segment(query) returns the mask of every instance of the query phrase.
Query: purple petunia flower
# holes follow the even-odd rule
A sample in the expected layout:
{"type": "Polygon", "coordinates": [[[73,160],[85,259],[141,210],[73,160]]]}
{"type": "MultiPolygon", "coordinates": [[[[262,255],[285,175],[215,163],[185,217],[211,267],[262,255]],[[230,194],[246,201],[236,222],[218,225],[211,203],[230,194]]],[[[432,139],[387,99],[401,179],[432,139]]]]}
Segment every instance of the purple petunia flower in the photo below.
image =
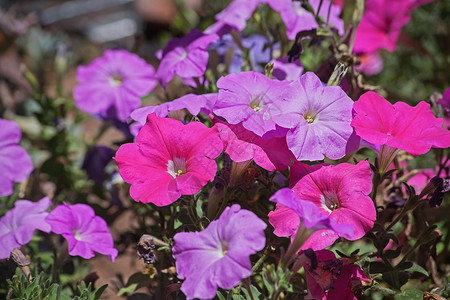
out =
{"type": "Polygon", "coordinates": [[[302,74],[304,69],[299,60],[296,60],[292,62],[289,62],[289,57],[283,57],[270,62],[274,63],[273,68],[273,78],[282,81],[282,80],[291,81],[297,80],[302,74]]]}
{"type": "Polygon", "coordinates": [[[353,129],[350,125],[352,118],[352,112],[353,102],[341,88],[337,86],[323,86],[319,78],[313,72],[308,72],[303,75],[297,80],[291,83],[282,96],[283,101],[278,103],[278,110],[274,110],[266,118],[272,117],[276,124],[286,128],[290,128],[286,136],[288,146],[298,160],[307,160],[311,161],[324,159],[324,155],[332,159],[337,159],[342,158],[345,154],[357,149],[359,140],[353,133],[353,129]]]}
{"type": "MultiPolygon", "coordinates": [[[[310,30],[318,27],[318,25],[313,14],[301,7],[301,3],[297,1],[287,0],[264,0],[262,1],[268,4],[275,10],[279,12],[281,17],[287,28],[287,35],[290,40],[294,40],[298,32],[306,30],[310,30]]],[[[341,10],[339,6],[331,5],[329,20],[329,23],[333,24],[341,35],[344,33],[344,22],[339,17],[341,10]]],[[[330,1],[326,0],[309,0],[310,3],[315,12],[319,9],[319,6],[322,1],[322,5],[319,12],[319,16],[320,16],[327,20],[330,1]]]]}
{"type": "Polygon", "coordinates": [[[218,97],[213,110],[215,114],[223,117],[231,124],[236,124],[241,122],[244,127],[249,130],[260,136],[277,128],[275,122],[269,117],[274,114],[281,114],[279,107],[282,93],[287,87],[290,82],[282,82],[275,80],[271,80],[262,74],[252,71],[235,74],[231,74],[218,80],[217,85],[219,89],[218,97]]]}
{"type": "Polygon", "coordinates": [[[51,225],[51,230],[56,233],[61,235],[67,240],[69,249],[69,254],[73,256],[80,256],[86,259],[94,257],[94,251],[106,255],[114,262],[118,252],[113,246],[113,239],[111,235],[106,222],[100,217],[96,216],[94,211],[90,206],[83,204],[68,205],[64,204],[56,207],[47,217],[45,221],[51,225]]]}
{"type": "Polygon", "coordinates": [[[162,86],[165,87],[168,82],[173,78],[175,74],[184,79],[190,79],[202,76],[205,72],[208,61],[209,55],[206,49],[209,45],[219,39],[218,35],[214,34],[205,35],[197,29],[195,29],[182,38],[175,38],[171,40],[163,51],[163,55],[156,74],[162,86]]]}
{"type": "Polygon", "coordinates": [[[133,120],[138,122],[143,125],[146,124],[147,116],[152,113],[161,118],[165,117],[170,113],[168,112],[177,111],[183,109],[187,109],[193,116],[197,115],[205,110],[210,112],[210,102],[215,100],[217,94],[212,93],[210,94],[201,94],[203,95],[189,94],[185,95],[177,99],[163,103],[159,105],[154,106],[150,106],[139,108],[132,112],[131,116],[133,120]]]}
{"type": "Polygon", "coordinates": [[[198,298],[205,299],[213,298],[216,294],[217,288],[230,289],[238,284],[241,280],[252,274],[249,256],[263,249],[265,244],[265,238],[264,231],[266,224],[250,211],[241,209],[239,205],[235,204],[226,208],[218,220],[212,221],[206,229],[200,232],[189,232],[177,233],[174,237],[173,255],[176,261],[176,267],[179,279],[184,279],[181,289],[188,299],[198,298]]]}
{"type": "Polygon", "coordinates": [[[235,0],[230,3],[227,8],[215,16],[217,22],[206,29],[204,33],[216,33],[222,35],[229,33],[233,29],[238,31],[242,31],[246,27],[246,23],[253,13],[256,8],[258,7],[260,0],[235,0]]]}
{"type": "Polygon", "coordinates": [[[89,66],[80,66],[77,70],[77,79],[79,83],[74,89],[74,97],[77,107],[89,114],[99,114],[103,117],[108,118],[115,118],[121,121],[125,122],[132,111],[141,105],[141,97],[145,96],[156,86],[157,82],[154,73],[154,68],[148,64],[141,58],[124,50],[107,50],[102,57],[95,59],[89,66]]]}
{"type": "Polygon", "coordinates": [[[13,190],[13,182],[20,182],[28,178],[33,169],[33,165],[31,159],[25,150],[21,146],[17,145],[21,138],[21,132],[17,124],[13,121],[0,119],[0,196],[6,196],[12,194],[13,190]]]}
{"type": "Polygon", "coordinates": [[[50,200],[48,197],[44,197],[38,202],[33,202],[26,200],[20,200],[15,202],[15,207],[4,215],[0,220],[0,259],[8,258],[12,250],[15,248],[28,243],[32,239],[35,229],[38,229],[45,232],[50,232],[51,228],[49,224],[44,221],[48,214],[46,211],[50,204],[50,200]]]}

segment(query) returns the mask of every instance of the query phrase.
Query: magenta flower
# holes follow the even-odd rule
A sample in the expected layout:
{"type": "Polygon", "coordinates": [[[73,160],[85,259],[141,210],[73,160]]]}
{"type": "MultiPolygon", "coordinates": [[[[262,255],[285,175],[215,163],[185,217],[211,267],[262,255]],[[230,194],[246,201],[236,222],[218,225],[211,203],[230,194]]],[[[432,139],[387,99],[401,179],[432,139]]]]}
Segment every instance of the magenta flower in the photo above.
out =
{"type": "Polygon", "coordinates": [[[74,97],[77,107],[87,113],[92,114],[99,114],[105,118],[115,118],[126,123],[130,113],[141,105],[141,98],[153,90],[157,83],[154,72],[154,68],[148,64],[141,58],[124,50],[107,50],[102,57],[95,59],[89,66],[80,66],[77,70],[77,79],[79,83],[74,89],[74,97]]]}
{"type": "Polygon", "coordinates": [[[282,101],[281,94],[287,87],[288,82],[282,82],[275,80],[271,80],[262,74],[252,71],[235,74],[231,74],[220,78],[217,83],[219,91],[218,97],[213,110],[214,113],[225,118],[231,124],[237,124],[241,122],[244,127],[262,137],[265,133],[276,129],[276,124],[270,117],[272,114],[281,113],[279,109],[279,102],[282,101]]]}
{"type": "MultiPolygon", "coordinates": [[[[310,30],[318,27],[318,25],[313,14],[302,8],[300,2],[288,0],[262,0],[271,6],[275,10],[279,12],[281,17],[287,28],[287,36],[290,40],[294,40],[298,32],[306,30],[310,30]]],[[[339,6],[331,5],[331,9],[330,13],[329,22],[335,26],[341,36],[344,32],[344,22],[339,17],[341,10],[339,6]]],[[[328,8],[330,4],[329,0],[324,0],[318,15],[327,20],[328,12],[328,8]]],[[[320,0],[311,0],[309,1],[315,12],[319,9],[320,0]]]]}
{"type": "Polygon", "coordinates": [[[37,202],[33,202],[26,200],[19,200],[15,202],[15,207],[6,213],[0,220],[0,259],[9,258],[11,251],[15,248],[28,243],[32,238],[36,229],[46,232],[50,232],[51,228],[49,224],[44,221],[48,214],[46,211],[51,203],[50,199],[47,196],[37,202]]]}
{"type": "Polygon", "coordinates": [[[120,174],[125,181],[131,184],[130,194],[133,199],[144,203],[153,203],[158,206],[168,205],[175,201],[182,195],[191,195],[197,193],[209,180],[213,180],[217,169],[214,159],[222,152],[223,146],[216,128],[208,128],[200,122],[192,122],[186,125],[176,120],[168,118],[159,118],[154,114],[149,114],[147,122],[137,135],[136,142],[122,145],[117,152],[115,159],[118,165],[120,174]]]}
{"type": "Polygon", "coordinates": [[[13,121],[0,119],[0,196],[6,196],[13,193],[13,182],[20,182],[28,178],[33,169],[33,165],[30,157],[27,153],[21,146],[17,145],[21,138],[21,132],[17,124],[13,121]]]}
{"type": "Polygon", "coordinates": [[[441,128],[444,120],[435,118],[429,104],[422,101],[416,107],[412,107],[403,102],[398,102],[393,105],[375,92],[367,92],[360,97],[354,104],[354,110],[356,114],[351,124],[355,129],[356,133],[362,138],[371,143],[379,145],[386,145],[395,148],[404,150],[414,155],[420,155],[429,151],[431,147],[444,148],[450,147],[450,131],[441,128]]]}
{"type": "Polygon", "coordinates": [[[297,80],[291,83],[282,96],[283,101],[277,102],[277,109],[270,112],[273,120],[281,127],[290,128],[286,136],[288,146],[298,160],[321,160],[326,156],[332,159],[339,159],[348,153],[356,150],[359,144],[359,140],[353,133],[353,128],[351,127],[353,102],[339,86],[323,86],[319,78],[313,72],[307,72],[297,80]]]}
{"type": "Polygon", "coordinates": [[[400,35],[402,27],[410,21],[412,10],[421,5],[435,0],[366,0],[365,5],[364,14],[360,23],[356,30],[354,46],[354,52],[359,53],[372,53],[381,49],[385,49],[391,52],[395,50],[397,41],[400,35]]]}
{"type": "Polygon", "coordinates": [[[370,279],[366,277],[363,270],[353,263],[349,263],[347,259],[337,259],[333,252],[328,250],[320,250],[315,252],[317,259],[317,265],[315,268],[311,267],[314,263],[308,263],[305,267],[307,284],[309,291],[307,298],[328,300],[332,299],[341,300],[356,300],[355,292],[362,288],[361,281],[370,281],[370,279]]]}
{"type": "MultiPolygon", "coordinates": [[[[339,224],[351,224],[355,228],[352,236],[343,236],[350,240],[356,240],[360,238],[372,228],[376,217],[376,210],[369,194],[372,188],[371,170],[367,161],[362,161],[355,165],[344,163],[335,166],[324,164],[309,166],[299,162],[291,167],[291,180],[299,180],[290,183],[292,190],[299,199],[314,203],[322,214],[329,217],[339,224]]],[[[299,221],[296,213],[282,208],[278,207],[273,213],[271,223],[275,228],[275,234],[279,236],[292,236],[298,227],[299,221]]],[[[332,244],[341,235],[331,230],[319,230],[312,235],[301,249],[313,248],[322,249],[332,244]]]]}
{"type": "Polygon", "coordinates": [[[198,298],[203,299],[213,298],[216,294],[217,288],[230,289],[237,285],[244,278],[249,277],[252,273],[249,256],[263,249],[265,245],[265,239],[264,230],[267,225],[253,213],[247,210],[241,209],[239,205],[235,204],[225,209],[218,220],[211,222],[206,229],[200,232],[187,232],[177,233],[174,237],[173,256],[176,261],[176,267],[179,279],[185,279],[182,284],[181,289],[188,299],[198,298]]]}
{"type": "Polygon", "coordinates": [[[265,139],[244,128],[241,124],[231,125],[216,119],[215,125],[218,129],[219,135],[224,144],[225,151],[234,162],[244,162],[253,159],[256,164],[269,171],[284,171],[295,159],[286,144],[286,139],[282,137],[278,138],[265,139]]]}
{"type": "Polygon", "coordinates": [[[215,33],[222,35],[229,33],[233,29],[234,29],[240,32],[246,27],[246,23],[253,13],[259,4],[260,0],[233,0],[224,10],[215,16],[216,23],[207,28],[204,32],[208,34],[215,33]]]}
{"type": "Polygon", "coordinates": [[[108,256],[113,263],[119,252],[113,246],[113,239],[111,235],[106,222],[100,217],[95,215],[94,211],[89,205],[82,204],[69,205],[65,204],[58,206],[49,214],[45,220],[51,227],[51,231],[62,235],[67,241],[70,256],[80,256],[86,259],[94,257],[94,251],[108,256]]]}
{"type": "Polygon", "coordinates": [[[361,61],[361,64],[355,68],[357,71],[369,76],[377,74],[381,72],[383,68],[383,60],[381,56],[380,56],[378,52],[374,52],[376,53],[363,54],[359,56],[361,61]]]}
{"type": "Polygon", "coordinates": [[[161,105],[143,107],[137,109],[131,113],[131,118],[136,121],[143,125],[146,124],[147,116],[152,113],[159,117],[166,117],[170,112],[179,110],[183,109],[187,109],[192,115],[198,115],[200,111],[206,110],[210,112],[211,110],[208,106],[211,101],[215,101],[217,94],[210,93],[202,95],[188,94],[181,97],[177,99],[160,104],[161,105]]]}
{"type": "Polygon", "coordinates": [[[168,82],[173,78],[175,74],[182,78],[189,79],[196,77],[201,77],[205,72],[208,61],[209,55],[206,49],[209,45],[220,38],[215,34],[204,35],[197,29],[195,29],[182,38],[175,38],[170,41],[163,52],[163,56],[156,74],[162,86],[165,87],[168,82]]]}
{"type": "Polygon", "coordinates": [[[320,212],[318,207],[315,204],[305,200],[301,200],[293,191],[287,188],[283,188],[275,193],[269,200],[277,203],[275,211],[270,212],[268,216],[270,224],[274,227],[274,234],[278,236],[291,236],[291,243],[300,243],[297,245],[293,246],[296,250],[303,249],[312,248],[316,250],[322,249],[330,245],[340,236],[342,236],[350,239],[354,233],[354,229],[352,224],[337,222],[329,216],[320,212]],[[319,235],[319,239],[315,238],[319,235]]]}

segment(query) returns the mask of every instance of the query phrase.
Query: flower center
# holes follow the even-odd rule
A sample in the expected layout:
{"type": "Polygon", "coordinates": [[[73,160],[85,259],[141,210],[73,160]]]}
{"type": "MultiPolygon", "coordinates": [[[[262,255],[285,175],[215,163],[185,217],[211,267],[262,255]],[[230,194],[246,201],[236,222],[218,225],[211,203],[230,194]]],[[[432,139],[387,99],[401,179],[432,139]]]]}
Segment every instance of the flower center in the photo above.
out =
{"type": "Polygon", "coordinates": [[[109,82],[111,86],[118,87],[122,85],[123,80],[122,76],[119,75],[117,74],[110,77],[109,82]]]}
{"type": "Polygon", "coordinates": [[[303,116],[307,123],[310,124],[314,123],[316,119],[316,115],[312,114],[313,113],[306,112],[303,116]]]}
{"type": "Polygon", "coordinates": [[[74,234],[74,238],[79,241],[83,240],[82,239],[82,238],[78,230],[74,230],[73,232],[74,234]]]}
{"type": "Polygon", "coordinates": [[[167,166],[167,172],[174,178],[175,178],[186,173],[186,162],[185,158],[182,158],[174,157],[173,160],[169,160],[167,166]]]}
{"type": "Polygon", "coordinates": [[[221,244],[223,257],[224,256],[227,254],[228,250],[228,244],[227,242],[222,242],[221,244]]]}
{"type": "Polygon", "coordinates": [[[337,195],[335,191],[325,191],[324,194],[320,196],[320,200],[322,208],[330,213],[335,210],[339,209],[339,203],[337,195]]]}
{"type": "Polygon", "coordinates": [[[250,101],[249,105],[255,112],[259,112],[263,107],[263,103],[262,99],[258,98],[255,98],[250,101]]]}

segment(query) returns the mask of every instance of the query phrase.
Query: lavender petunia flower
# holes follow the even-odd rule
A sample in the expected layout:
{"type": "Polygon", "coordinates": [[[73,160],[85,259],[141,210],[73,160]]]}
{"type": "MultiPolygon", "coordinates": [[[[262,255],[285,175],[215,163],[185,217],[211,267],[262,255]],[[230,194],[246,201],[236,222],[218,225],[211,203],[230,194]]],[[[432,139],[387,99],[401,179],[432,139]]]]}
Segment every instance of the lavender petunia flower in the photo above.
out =
{"type": "Polygon", "coordinates": [[[235,74],[231,74],[218,80],[217,85],[219,89],[218,97],[213,110],[214,113],[225,118],[231,124],[236,124],[241,122],[245,128],[262,137],[265,133],[276,129],[276,123],[269,117],[274,114],[281,114],[279,107],[282,93],[287,87],[289,83],[272,80],[262,74],[252,71],[235,74]]]}
{"type": "Polygon", "coordinates": [[[198,298],[205,299],[213,298],[216,294],[217,288],[230,289],[238,284],[241,280],[252,274],[249,256],[263,249],[265,244],[265,238],[264,231],[266,224],[250,211],[241,209],[238,204],[226,208],[218,220],[212,221],[206,229],[200,232],[189,232],[177,233],[174,237],[173,255],[176,261],[176,267],[179,279],[184,279],[181,289],[188,299],[198,298]]]}
{"type": "Polygon", "coordinates": [[[51,228],[49,224],[44,221],[48,214],[46,211],[50,204],[50,200],[48,197],[44,197],[38,202],[33,202],[26,200],[20,200],[15,202],[15,207],[4,215],[0,220],[0,259],[8,258],[12,250],[15,248],[28,243],[32,239],[35,229],[38,229],[45,232],[50,232],[51,228]]]}
{"type": "Polygon", "coordinates": [[[74,97],[77,107],[89,114],[99,114],[103,117],[108,118],[115,118],[121,121],[125,122],[132,111],[141,105],[141,97],[147,95],[157,84],[153,67],[149,65],[141,58],[124,50],[107,50],[102,57],[95,59],[89,66],[80,66],[77,70],[77,79],[79,83],[74,89],[74,97]]]}
{"type": "Polygon", "coordinates": [[[210,103],[218,94],[210,93],[212,94],[195,95],[197,94],[188,94],[181,97],[177,99],[160,104],[161,105],[143,107],[136,110],[131,113],[132,119],[138,122],[143,125],[146,123],[147,117],[149,114],[153,113],[160,118],[165,117],[171,112],[183,109],[187,109],[192,115],[198,115],[202,110],[211,111],[210,103]]]}
{"type": "Polygon", "coordinates": [[[206,49],[208,45],[219,39],[218,35],[212,34],[204,35],[197,29],[195,29],[182,38],[175,38],[170,41],[164,50],[162,59],[156,74],[161,84],[164,88],[168,82],[173,78],[175,74],[185,79],[190,79],[202,76],[205,72],[208,61],[209,55],[206,49]]]}
{"type": "Polygon", "coordinates": [[[6,196],[12,194],[13,190],[13,182],[20,182],[28,178],[33,169],[33,167],[31,159],[25,150],[21,146],[17,145],[21,138],[21,132],[17,124],[13,121],[0,119],[0,196],[6,196]]]}
{"type": "MultiPolygon", "coordinates": [[[[281,17],[287,28],[287,35],[290,40],[294,40],[298,32],[306,30],[310,30],[318,27],[318,25],[313,14],[301,7],[301,3],[297,1],[285,0],[264,0],[262,1],[268,4],[275,10],[279,12],[281,17]]],[[[341,11],[339,6],[331,5],[331,8],[329,18],[329,23],[333,24],[341,35],[344,33],[344,22],[339,17],[341,11]]],[[[309,0],[310,3],[315,12],[319,9],[319,6],[322,1],[322,5],[319,12],[319,16],[320,16],[327,20],[330,1],[326,0],[309,0]]]]}
{"type": "Polygon", "coordinates": [[[291,150],[298,160],[308,160],[310,161],[321,160],[326,156],[332,159],[337,159],[341,158],[346,154],[356,150],[359,144],[359,138],[353,133],[353,129],[350,125],[352,118],[352,112],[353,102],[339,86],[323,86],[319,78],[313,72],[308,72],[295,81],[291,83],[281,97],[286,101],[278,102],[278,110],[274,110],[266,118],[272,118],[278,125],[286,128],[290,128],[286,136],[289,149],[291,150]]]}
{"type": "Polygon", "coordinates": [[[273,68],[273,78],[282,81],[282,80],[291,81],[297,80],[302,74],[304,69],[301,65],[299,59],[289,63],[289,57],[283,57],[270,62],[274,63],[273,68]]]}
{"type": "Polygon", "coordinates": [[[204,33],[216,33],[222,35],[229,33],[233,29],[238,31],[242,31],[246,27],[246,23],[253,13],[256,8],[258,7],[260,0],[233,0],[228,7],[218,14],[217,14],[215,18],[217,22],[206,29],[204,33]]]}
{"type": "Polygon", "coordinates": [[[64,204],[56,207],[46,218],[46,222],[50,224],[52,231],[63,236],[67,240],[69,249],[69,254],[73,256],[80,256],[86,259],[94,257],[94,251],[106,255],[114,262],[118,252],[113,246],[113,239],[110,233],[106,222],[100,217],[96,216],[94,211],[90,206],[83,204],[68,205],[64,204]]]}

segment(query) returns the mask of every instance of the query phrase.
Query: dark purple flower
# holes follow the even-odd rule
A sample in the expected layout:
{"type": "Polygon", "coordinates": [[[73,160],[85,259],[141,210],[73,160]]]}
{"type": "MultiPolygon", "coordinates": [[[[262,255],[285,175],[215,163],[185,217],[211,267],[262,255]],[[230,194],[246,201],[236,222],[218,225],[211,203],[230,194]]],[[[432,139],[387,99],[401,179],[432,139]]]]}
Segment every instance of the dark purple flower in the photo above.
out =
{"type": "Polygon", "coordinates": [[[217,288],[230,289],[238,284],[242,279],[252,275],[251,262],[249,256],[263,249],[265,244],[265,238],[264,231],[266,224],[250,211],[241,209],[238,204],[226,208],[218,220],[211,222],[206,229],[200,232],[189,232],[177,233],[174,237],[173,255],[176,261],[176,267],[179,279],[184,279],[181,289],[188,299],[198,298],[205,299],[213,298],[216,294],[217,288]]]}
{"type": "Polygon", "coordinates": [[[94,251],[106,255],[114,262],[118,252],[113,246],[113,239],[111,235],[106,222],[100,217],[96,216],[94,211],[90,206],[83,204],[68,205],[64,204],[56,207],[47,217],[45,221],[51,225],[51,230],[56,233],[61,235],[67,240],[69,249],[69,254],[73,256],[80,256],[86,259],[94,257],[94,251]]]}
{"type": "Polygon", "coordinates": [[[25,150],[21,146],[17,145],[21,138],[21,132],[17,124],[13,121],[0,119],[0,196],[6,196],[12,194],[13,190],[13,182],[20,182],[28,178],[33,169],[33,165],[31,159],[25,150]]]}
{"type": "Polygon", "coordinates": [[[162,59],[156,74],[161,84],[164,88],[168,82],[173,78],[175,74],[183,78],[190,79],[202,76],[205,72],[208,61],[209,55],[206,50],[208,45],[219,39],[218,35],[214,34],[203,35],[198,29],[195,29],[182,38],[175,38],[170,41],[164,50],[162,59]]]}
{"type": "Polygon", "coordinates": [[[87,173],[89,178],[95,181],[96,185],[102,186],[103,182],[105,179],[105,174],[104,170],[106,166],[112,159],[114,155],[115,151],[108,147],[99,145],[90,148],[86,154],[82,167],[87,173]]]}
{"type": "Polygon", "coordinates": [[[44,197],[38,202],[33,202],[26,200],[19,200],[15,202],[15,207],[6,213],[0,220],[0,259],[8,258],[12,250],[15,248],[28,243],[32,238],[35,230],[38,229],[45,232],[50,232],[51,228],[49,224],[44,221],[48,214],[46,211],[51,202],[48,197],[44,197]]]}

